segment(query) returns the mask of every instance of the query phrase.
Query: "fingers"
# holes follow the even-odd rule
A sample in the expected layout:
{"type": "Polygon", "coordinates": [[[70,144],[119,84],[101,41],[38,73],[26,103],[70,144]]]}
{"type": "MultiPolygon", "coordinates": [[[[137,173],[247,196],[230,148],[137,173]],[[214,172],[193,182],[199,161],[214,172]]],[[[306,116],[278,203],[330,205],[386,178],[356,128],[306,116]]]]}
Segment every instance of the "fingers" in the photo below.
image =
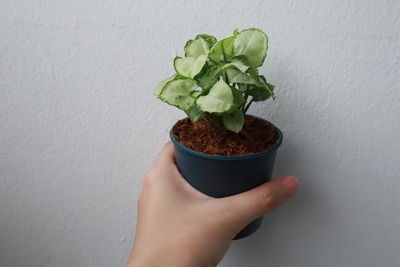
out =
{"type": "Polygon", "coordinates": [[[173,145],[171,141],[168,141],[164,146],[158,156],[155,162],[156,165],[163,166],[170,166],[175,163],[174,160],[174,149],[173,145]]]}
{"type": "Polygon", "coordinates": [[[176,186],[176,183],[171,183],[171,181],[180,181],[181,175],[175,163],[174,152],[174,148],[173,144],[169,140],[164,146],[157,157],[153,165],[150,169],[145,175],[144,179],[145,185],[157,185],[164,186],[167,184],[176,186]]]}
{"type": "Polygon", "coordinates": [[[220,203],[225,211],[229,211],[224,216],[228,213],[228,220],[232,220],[238,223],[243,227],[255,219],[273,210],[281,205],[298,190],[299,184],[297,179],[292,176],[283,176],[278,178],[243,193],[229,197],[221,199],[220,203]]]}

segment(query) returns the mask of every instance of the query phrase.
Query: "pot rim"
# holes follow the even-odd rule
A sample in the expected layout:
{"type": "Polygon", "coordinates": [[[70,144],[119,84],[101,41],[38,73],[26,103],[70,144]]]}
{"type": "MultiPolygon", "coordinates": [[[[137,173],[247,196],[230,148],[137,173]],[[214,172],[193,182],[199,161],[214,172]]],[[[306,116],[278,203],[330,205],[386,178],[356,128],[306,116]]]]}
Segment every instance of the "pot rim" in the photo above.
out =
{"type": "Polygon", "coordinates": [[[257,118],[266,122],[270,123],[275,126],[277,131],[278,137],[278,139],[276,143],[272,148],[256,153],[236,156],[226,156],[222,155],[208,154],[196,151],[188,148],[182,144],[177,141],[174,137],[172,133],[173,126],[169,132],[170,137],[173,143],[179,148],[184,151],[194,155],[198,157],[209,159],[220,160],[243,160],[252,159],[264,156],[270,153],[279,148],[282,143],[283,137],[282,131],[277,127],[269,121],[267,120],[254,115],[247,115],[245,116],[253,117],[257,118]]]}

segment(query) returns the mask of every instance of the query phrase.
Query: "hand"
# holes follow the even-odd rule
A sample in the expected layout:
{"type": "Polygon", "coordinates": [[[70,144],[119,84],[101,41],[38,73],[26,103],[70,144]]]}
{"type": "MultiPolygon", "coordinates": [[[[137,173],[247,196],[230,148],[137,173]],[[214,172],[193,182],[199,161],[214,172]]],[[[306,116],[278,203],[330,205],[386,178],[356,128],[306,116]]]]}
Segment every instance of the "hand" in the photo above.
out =
{"type": "Polygon", "coordinates": [[[170,141],[165,146],[159,155],[154,165],[144,178],[143,188],[138,203],[138,216],[136,234],[131,256],[127,266],[151,267],[156,266],[215,266],[220,262],[231,243],[234,236],[244,227],[253,220],[278,207],[298,190],[298,182],[296,178],[289,176],[280,177],[249,191],[236,195],[224,198],[212,198],[196,190],[181,176],[174,162],[174,148],[170,141]]]}

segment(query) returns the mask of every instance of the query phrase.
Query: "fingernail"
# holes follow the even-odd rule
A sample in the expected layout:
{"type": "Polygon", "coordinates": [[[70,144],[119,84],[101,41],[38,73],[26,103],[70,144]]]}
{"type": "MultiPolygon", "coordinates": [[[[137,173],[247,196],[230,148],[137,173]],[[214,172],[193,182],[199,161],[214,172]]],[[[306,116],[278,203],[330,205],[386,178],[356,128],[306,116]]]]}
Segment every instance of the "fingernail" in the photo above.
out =
{"type": "Polygon", "coordinates": [[[293,176],[285,176],[280,179],[280,183],[287,197],[289,197],[293,195],[298,189],[299,185],[297,178],[296,178],[293,176]]]}

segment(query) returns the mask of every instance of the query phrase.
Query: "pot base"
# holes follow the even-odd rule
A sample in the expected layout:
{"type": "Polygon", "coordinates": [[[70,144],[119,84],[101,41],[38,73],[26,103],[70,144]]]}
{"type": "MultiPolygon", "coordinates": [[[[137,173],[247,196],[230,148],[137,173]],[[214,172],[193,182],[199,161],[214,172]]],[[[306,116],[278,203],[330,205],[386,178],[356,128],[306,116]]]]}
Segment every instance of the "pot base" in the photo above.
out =
{"type": "Polygon", "coordinates": [[[263,219],[263,217],[260,217],[249,224],[238,233],[233,239],[233,240],[237,240],[248,236],[252,234],[257,231],[260,227],[262,223],[263,219]]]}

